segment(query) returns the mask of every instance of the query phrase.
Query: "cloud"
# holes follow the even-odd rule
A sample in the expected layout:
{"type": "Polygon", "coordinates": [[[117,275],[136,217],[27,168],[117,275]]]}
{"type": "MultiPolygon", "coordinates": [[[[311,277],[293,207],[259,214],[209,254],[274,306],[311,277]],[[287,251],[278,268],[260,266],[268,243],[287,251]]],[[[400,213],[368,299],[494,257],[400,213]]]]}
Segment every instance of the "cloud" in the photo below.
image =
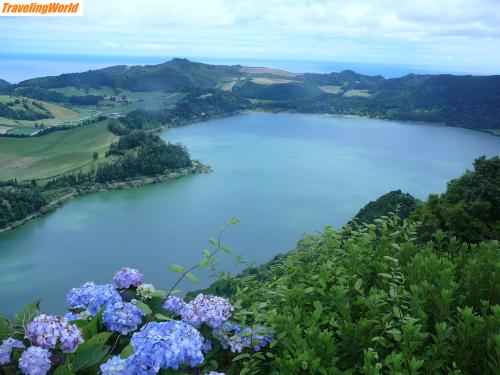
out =
{"type": "Polygon", "coordinates": [[[209,0],[150,0],[141,2],[125,0],[115,1],[85,0],[85,16],[80,18],[2,18],[0,24],[0,52],[33,52],[87,54],[107,54],[138,55],[142,54],[192,56],[281,59],[325,60],[397,63],[481,70],[500,64],[500,1],[492,0],[315,0],[251,0],[241,1],[209,0]]]}

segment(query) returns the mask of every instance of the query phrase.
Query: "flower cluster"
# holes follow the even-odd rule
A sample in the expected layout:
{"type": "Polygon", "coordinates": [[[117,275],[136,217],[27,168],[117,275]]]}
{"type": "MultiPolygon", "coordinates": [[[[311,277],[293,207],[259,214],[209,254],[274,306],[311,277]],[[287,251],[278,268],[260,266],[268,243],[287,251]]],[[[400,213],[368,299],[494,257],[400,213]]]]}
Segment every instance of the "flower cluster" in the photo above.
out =
{"type": "Polygon", "coordinates": [[[179,312],[182,318],[182,320],[197,328],[203,323],[214,329],[220,328],[229,318],[232,314],[233,308],[228,299],[216,296],[199,294],[195,299],[190,302],[183,305],[179,312]]]}
{"type": "Polygon", "coordinates": [[[50,352],[46,349],[34,346],[30,346],[26,351],[24,351],[19,360],[19,367],[24,375],[45,375],[49,370],[51,366],[50,356],[51,357],[50,352]]]}
{"type": "Polygon", "coordinates": [[[177,315],[180,315],[180,313],[185,304],[185,303],[180,297],[174,296],[169,296],[165,301],[163,305],[163,308],[167,310],[172,312],[177,315]]]}
{"type": "Polygon", "coordinates": [[[142,318],[146,315],[132,303],[116,302],[116,303],[108,305],[102,316],[103,322],[108,330],[118,332],[122,334],[127,334],[136,330],[138,326],[142,323],[142,318]]]}
{"type": "Polygon", "coordinates": [[[102,373],[102,375],[126,375],[127,365],[127,360],[119,358],[121,357],[119,356],[114,356],[100,366],[100,369],[102,373]]]}
{"type": "Polygon", "coordinates": [[[68,321],[81,320],[90,320],[92,319],[92,315],[86,310],[79,313],[67,312],[64,316],[68,321]]]}
{"type": "Polygon", "coordinates": [[[32,345],[47,349],[52,349],[56,347],[58,341],[60,342],[62,351],[66,353],[71,353],[75,352],[79,344],[83,342],[82,334],[77,326],[69,323],[67,319],[63,317],[41,314],[33,319],[32,323],[29,323],[26,329],[26,337],[31,341],[32,345]]]}
{"type": "Polygon", "coordinates": [[[152,298],[155,290],[154,286],[151,284],[142,284],[138,286],[136,291],[137,295],[142,299],[140,300],[147,300],[152,298]]]}
{"type": "Polygon", "coordinates": [[[165,369],[168,368],[176,369],[183,364],[189,364],[192,368],[202,363],[204,359],[201,349],[203,341],[202,337],[198,331],[192,327],[182,322],[173,321],[158,323],[148,323],[140,332],[134,333],[131,340],[131,344],[134,349],[134,353],[129,359],[129,365],[134,369],[153,370],[157,372],[161,368],[165,369]]]}
{"type": "Polygon", "coordinates": [[[122,298],[112,284],[97,285],[92,282],[86,282],[79,287],[71,289],[67,296],[67,302],[70,309],[80,309],[78,308],[86,309],[93,316],[97,314],[101,307],[110,303],[121,302],[122,298]]]}
{"type": "Polygon", "coordinates": [[[227,322],[219,329],[214,330],[212,334],[219,342],[224,349],[229,349],[234,353],[241,353],[246,348],[252,348],[256,351],[259,351],[273,340],[273,334],[266,328],[261,326],[254,328],[248,327],[243,329],[237,325],[227,322]]]}
{"type": "Polygon", "coordinates": [[[126,289],[132,287],[130,286],[137,287],[142,283],[143,279],[143,275],[137,270],[132,268],[124,267],[122,269],[115,273],[114,278],[116,284],[119,289],[126,289]]]}
{"type": "Polygon", "coordinates": [[[13,339],[14,338],[8,338],[4,340],[0,346],[0,365],[3,365],[8,364],[11,362],[11,358],[12,352],[14,348],[19,348],[21,349],[25,347],[23,343],[21,341],[13,339]]]}

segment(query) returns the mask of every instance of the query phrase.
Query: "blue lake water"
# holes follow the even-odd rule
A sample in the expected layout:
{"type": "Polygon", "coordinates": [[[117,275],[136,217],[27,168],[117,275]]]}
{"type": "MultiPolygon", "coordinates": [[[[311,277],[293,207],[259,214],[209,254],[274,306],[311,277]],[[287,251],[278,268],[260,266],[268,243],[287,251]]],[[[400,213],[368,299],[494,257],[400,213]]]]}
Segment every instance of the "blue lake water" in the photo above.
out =
{"type": "MultiPolygon", "coordinates": [[[[42,298],[42,306],[49,312],[61,312],[64,307],[66,291],[88,280],[111,282],[114,271],[123,266],[138,267],[157,288],[169,288],[175,277],[166,269],[169,263],[188,265],[198,262],[202,250],[208,247],[208,238],[216,236],[220,226],[234,215],[241,223],[231,228],[225,237],[225,242],[237,252],[243,253],[245,258],[263,263],[278,253],[292,249],[304,233],[313,233],[327,225],[340,226],[348,220],[366,203],[391,190],[401,189],[423,199],[430,193],[444,192],[448,180],[461,175],[479,155],[493,156],[500,154],[500,137],[458,128],[421,125],[366,119],[318,115],[245,113],[237,116],[200,123],[164,131],[163,139],[185,143],[194,157],[214,167],[214,173],[187,177],[175,181],[131,190],[106,192],[75,199],[53,213],[0,236],[0,313],[9,315],[36,297],[42,298]]],[[[220,259],[220,268],[237,271],[234,260],[224,253],[220,259]]],[[[203,287],[209,283],[208,273],[200,273],[203,287]]],[[[183,289],[193,288],[187,281],[182,285],[183,289]]]]}

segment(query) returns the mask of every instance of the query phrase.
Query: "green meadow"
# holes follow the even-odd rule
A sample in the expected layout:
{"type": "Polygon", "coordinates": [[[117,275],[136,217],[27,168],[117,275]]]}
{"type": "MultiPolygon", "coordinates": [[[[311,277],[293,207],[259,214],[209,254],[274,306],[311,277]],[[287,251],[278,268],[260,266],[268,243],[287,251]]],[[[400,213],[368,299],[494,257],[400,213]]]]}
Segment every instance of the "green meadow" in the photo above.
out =
{"type": "Polygon", "coordinates": [[[0,138],[0,180],[18,179],[23,180],[44,178],[64,173],[76,168],[99,162],[93,161],[93,153],[98,151],[99,159],[103,158],[109,146],[116,138],[107,128],[107,120],[73,129],[55,132],[45,136],[25,138],[0,138]]]}

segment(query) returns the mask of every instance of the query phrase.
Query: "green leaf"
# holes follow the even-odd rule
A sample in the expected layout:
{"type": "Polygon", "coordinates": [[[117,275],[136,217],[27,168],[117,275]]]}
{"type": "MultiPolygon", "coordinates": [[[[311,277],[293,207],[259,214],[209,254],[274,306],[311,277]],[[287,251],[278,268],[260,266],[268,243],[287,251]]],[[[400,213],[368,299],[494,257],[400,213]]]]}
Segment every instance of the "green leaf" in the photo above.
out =
{"type": "Polygon", "coordinates": [[[15,315],[14,319],[14,323],[18,325],[24,326],[28,323],[32,321],[38,314],[39,312],[39,308],[40,300],[37,300],[25,306],[20,312],[15,315]]]}
{"type": "Polygon", "coordinates": [[[187,273],[186,276],[187,279],[196,284],[200,283],[199,282],[198,278],[192,274],[191,273],[187,273]]]}
{"type": "Polygon", "coordinates": [[[112,332],[103,332],[91,337],[83,343],[78,346],[77,353],[82,351],[88,348],[89,347],[97,345],[102,345],[106,343],[108,341],[112,334],[112,332]]]}
{"type": "Polygon", "coordinates": [[[204,258],[199,264],[199,268],[202,269],[204,268],[209,264],[210,260],[209,258],[204,258]]]}
{"type": "Polygon", "coordinates": [[[229,254],[233,254],[234,252],[228,247],[224,245],[221,245],[221,249],[225,252],[229,254]]]}
{"type": "Polygon", "coordinates": [[[162,314],[158,313],[156,314],[155,315],[155,319],[161,321],[168,321],[172,320],[172,319],[162,314]]]}
{"type": "Polygon", "coordinates": [[[154,292],[153,290],[152,296],[155,297],[164,298],[166,294],[166,292],[162,290],[155,290],[154,292]]]}
{"type": "Polygon", "coordinates": [[[392,276],[390,274],[384,273],[379,273],[379,277],[380,276],[387,279],[392,279],[392,276]]]}
{"type": "Polygon", "coordinates": [[[246,367],[244,368],[240,371],[240,375],[244,375],[250,372],[250,368],[246,367]]]}
{"type": "Polygon", "coordinates": [[[121,350],[120,357],[121,359],[125,359],[132,355],[134,352],[134,351],[133,347],[129,344],[130,345],[125,346],[122,351],[121,350]]]}
{"type": "Polygon", "coordinates": [[[68,358],[65,363],[58,366],[56,370],[54,371],[53,375],[74,375],[74,374],[71,370],[70,364],[68,360],[68,358]]]}
{"type": "Polygon", "coordinates": [[[231,219],[230,217],[229,224],[234,225],[239,223],[239,220],[236,218],[232,217],[231,219]]]}
{"type": "Polygon", "coordinates": [[[354,285],[354,289],[359,291],[361,288],[363,280],[360,278],[358,278],[354,285]]]}
{"type": "Polygon", "coordinates": [[[143,302],[141,301],[136,300],[135,303],[136,307],[137,307],[143,312],[147,315],[150,315],[152,312],[151,308],[143,302]]]}
{"type": "Polygon", "coordinates": [[[79,371],[89,367],[95,365],[105,358],[109,351],[110,347],[105,345],[95,345],[97,346],[92,346],[85,349],[81,351],[76,353],[73,368],[75,371],[79,371]]]}
{"type": "Polygon", "coordinates": [[[184,268],[182,266],[175,264],[171,264],[167,267],[172,271],[175,272],[180,273],[184,272],[184,268]]]}
{"type": "Polygon", "coordinates": [[[402,313],[400,309],[396,306],[393,306],[393,312],[396,317],[400,318],[402,317],[402,313]]]}
{"type": "Polygon", "coordinates": [[[241,354],[240,354],[233,358],[233,362],[241,360],[241,359],[250,358],[250,355],[247,353],[243,353],[241,354]]]}

